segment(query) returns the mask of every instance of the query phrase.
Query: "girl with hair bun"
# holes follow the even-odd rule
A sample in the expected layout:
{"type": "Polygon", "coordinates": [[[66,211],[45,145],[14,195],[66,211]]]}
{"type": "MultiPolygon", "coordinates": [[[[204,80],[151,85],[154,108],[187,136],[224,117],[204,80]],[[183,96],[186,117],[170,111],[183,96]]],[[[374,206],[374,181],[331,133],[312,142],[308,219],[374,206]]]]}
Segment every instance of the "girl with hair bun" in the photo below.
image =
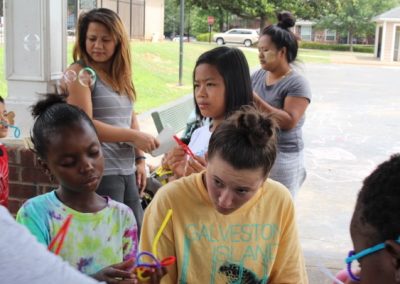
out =
{"type": "Polygon", "coordinates": [[[158,243],[158,253],[160,258],[175,256],[177,260],[161,283],[290,283],[303,284],[308,282],[296,226],[293,202],[288,190],[279,183],[267,178],[276,157],[277,126],[272,117],[248,106],[234,112],[219,124],[212,134],[209,143],[206,170],[165,184],[165,190],[159,191],[145,212],[140,243],[140,250],[150,250],[156,233],[154,229],[160,226],[169,209],[173,210],[172,221],[167,223],[163,234],[158,243]]]}
{"type": "Polygon", "coordinates": [[[311,100],[311,93],[309,85],[305,78],[292,68],[291,64],[296,60],[298,49],[298,45],[296,35],[289,29],[295,25],[295,18],[288,12],[282,12],[278,14],[278,23],[267,27],[263,30],[258,43],[259,57],[261,68],[252,75],[252,85],[254,93],[254,100],[258,107],[268,114],[273,113],[281,130],[278,135],[278,147],[277,158],[270,172],[270,178],[280,182],[288,188],[293,197],[295,197],[306,176],[304,161],[302,132],[305,116],[305,112],[311,100]]]}

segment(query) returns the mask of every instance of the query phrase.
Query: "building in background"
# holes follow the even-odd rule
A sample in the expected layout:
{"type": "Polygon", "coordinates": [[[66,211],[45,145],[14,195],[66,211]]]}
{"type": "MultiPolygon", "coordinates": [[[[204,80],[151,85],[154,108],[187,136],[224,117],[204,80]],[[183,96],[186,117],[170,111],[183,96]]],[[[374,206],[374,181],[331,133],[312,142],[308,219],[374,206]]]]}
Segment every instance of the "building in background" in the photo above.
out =
{"type": "Polygon", "coordinates": [[[295,22],[294,32],[301,40],[306,41],[310,41],[324,43],[339,43],[340,39],[336,30],[332,29],[319,29],[315,27],[316,22],[307,20],[299,20],[295,22]]]}
{"type": "Polygon", "coordinates": [[[375,56],[382,61],[392,62],[395,61],[400,62],[400,6],[375,17],[373,20],[376,22],[375,45],[375,56]]]}
{"type": "Polygon", "coordinates": [[[156,41],[163,38],[164,30],[164,0],[68,0],[68,10],[69,12],[67,20],[68,30],[71,30],[70,27],[75,25],[77,18],[81,12],[101,7],[110,9],[116,12],[120,16],[131,39],[140,39],[156,41]]]}

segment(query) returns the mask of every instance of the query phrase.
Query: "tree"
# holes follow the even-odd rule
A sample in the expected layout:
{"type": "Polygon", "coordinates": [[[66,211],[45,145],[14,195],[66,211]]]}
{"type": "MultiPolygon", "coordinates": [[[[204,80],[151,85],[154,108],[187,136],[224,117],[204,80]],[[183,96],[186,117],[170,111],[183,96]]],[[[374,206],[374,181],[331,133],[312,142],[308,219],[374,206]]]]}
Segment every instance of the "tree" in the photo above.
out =
{"type": "Polygon", "coordinates": [[[339,4],[337,0],[303,0],[294,10],[297,17],[307,20],[315,19],[319,19],[329,14],[333,11],[337,10],[339,4]]]}
{"type": "MultiPolygon", "coordinates": [[[[217,24],[221,30],[223,28],[225,11],[221,10],[221,8],[217,8],[213,7],[207,10],[192,4],[190,1],[185,1],[185,34],[191,34],[196,35],[200,33],[204,33],[208,32],[207,16],[214,16],[217,20],[217,24]]],[[[166,35],[172,37],[179,33],[180,17],[179,0],[165,0],[165,12],[164,27],[164,31],[166,35]]]]}
{"type": "Polygon", "coordinates": [[[251,19],[260,18],[261,23],[260,28],[264,26],[268,15],[272,14],[274,10],[273,4],[272,4],[267,0],[256,0],[252,1],[238,0],[219,0],[215,1],[201,0],[187,0],[188,2],[201,8],[206,10],[215,9],[219,9],[220,13],[218,20],[223,20],[223,11],[226,11],[232,14],[236,15],[245,19],[251,19]]]}
{"type": "Polygon", "coordinates": [[[326,17],[321,18],[317,27],[335,29],[339,32],[344,33],[342,32],[348,33],[348,37],[350,45],[350,50],[353,51],[353,38],[357,36],[363,35],[365,36],[374,31],[374,24],[372,21],[373,17],[399,4],[400,0],[384,0],[386,1],[378,0],[338,0],[336,9],[331,11],[326,17]]]}
{"type": "Polygon", "coordinates": [[[166,36],[173,37],[178,33],[179,29],[179,8],[174,0],[167,0],[165,1],[164,22],[164,32],[166,36]]]}
{"type": "Polygon", "coordinates": [[[216,0],[212,1],[206,0],[185,0],[192,4],[207,10],[214,9],[220,9],[220,19],[223,19],[222,14],[223,11],[233,14],[245,19],[253,19],[260,18],[260,30],[268,23],[266,22],[272,23],[276,21],[276,12],[284,10],[290,11],[295,15],[304,19],[308,19],[323,15],[331,10],[331,6],[335,6],[336,0],[324,0],[326,1],[318,0],[255,0],[251,1],[245,0],[216,0]]]}

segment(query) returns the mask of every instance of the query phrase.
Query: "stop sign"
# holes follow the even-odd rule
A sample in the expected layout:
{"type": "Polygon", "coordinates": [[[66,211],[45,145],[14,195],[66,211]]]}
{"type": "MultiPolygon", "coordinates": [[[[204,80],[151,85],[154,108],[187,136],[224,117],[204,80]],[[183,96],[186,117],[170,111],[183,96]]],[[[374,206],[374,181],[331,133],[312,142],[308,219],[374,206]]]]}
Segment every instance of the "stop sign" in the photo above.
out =
{"type": "Polygon", "coordinates": [[[215,21],[215,18],[212,16],[208,16],[207,19],[208,25],[213,25],[215,21]]]}

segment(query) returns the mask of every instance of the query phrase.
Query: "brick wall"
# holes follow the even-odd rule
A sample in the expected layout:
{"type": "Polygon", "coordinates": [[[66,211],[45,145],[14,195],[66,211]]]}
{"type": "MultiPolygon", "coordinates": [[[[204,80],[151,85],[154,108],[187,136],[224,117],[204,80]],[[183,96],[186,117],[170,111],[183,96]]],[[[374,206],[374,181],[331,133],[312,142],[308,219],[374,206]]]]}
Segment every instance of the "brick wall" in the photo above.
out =
{"type": "Polygon", "coordinates": [[[15,214],[26,199],[45,193],[56,187],[56,184],[52,184],[42,168],[38,164],[36,155],[33,152],[26,148],[22,141],[15,141],[11,142],[4,142],[8,152],[9,160],[9,191],[10,189],[8,207],[11,213],[15,214]]]}

